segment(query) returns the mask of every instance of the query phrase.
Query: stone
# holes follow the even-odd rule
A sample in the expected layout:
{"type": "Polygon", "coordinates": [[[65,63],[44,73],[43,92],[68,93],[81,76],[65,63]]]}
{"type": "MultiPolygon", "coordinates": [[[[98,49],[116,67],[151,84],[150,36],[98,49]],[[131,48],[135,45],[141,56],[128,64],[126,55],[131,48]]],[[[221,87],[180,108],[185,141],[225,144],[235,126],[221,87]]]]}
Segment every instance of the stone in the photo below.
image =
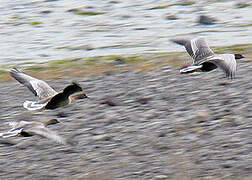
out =
{"type": "Polygon", "coordinates": [[[157,175],[157,177],[156,175],[154,179],[157,180],[167,180],[168,178],[168,176],[164,175],[157,175]]]}
{"type": "Polygon", "coordinates": [[[124,59],[119,57],[120,58],[116,58],[113,62],[114,65],[125,64],[125,60],[124,59]]]}
{"type": "Polygon", "coordinates": [[[175,20],[180,19],[175,15],[167,15],[166,18],[168,20],[175,20]]]}
{"type": "Polygon", "coordinates": [[[215,24],[216,20],[216,19],[205,15],[201,15],[198,20],[199,25],[200,24],[209,25],[215,24]]]}
{"type": "Polygon", "coordinates": [[[246,2],[237,2],[239,3],[235,4],[235,7],[238,8],[245,8],[250,6],[252,5],[246,2]]]}
{"type": "Polygon", "coordinates": [[[100,105],[101,104],[106,104],[110,106],[117,106],[118,104],[114,101],[110,99],[105,100],[101,101],[100,105]]]}
{"type": "Polygon", "coordinates": [[[111,138],[112,137],[106,134],[101,134],[103,135],[95,135],[93,138],[93,140],[98,141],[109,141],[111,138]]]}

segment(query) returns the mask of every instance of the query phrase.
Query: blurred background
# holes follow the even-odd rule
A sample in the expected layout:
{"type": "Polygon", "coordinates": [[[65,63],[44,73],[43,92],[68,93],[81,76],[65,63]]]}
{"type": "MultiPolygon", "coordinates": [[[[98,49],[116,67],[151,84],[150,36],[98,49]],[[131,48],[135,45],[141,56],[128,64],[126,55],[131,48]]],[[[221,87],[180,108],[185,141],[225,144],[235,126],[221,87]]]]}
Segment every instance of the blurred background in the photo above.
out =
{"type": "Polygon", "coordinates": [[[226,46],[236,44],[246,44],[251,42],[252,25],[251,16],[251,1],[239,1],[225,0],[217,1],[213,0],[203,1],[190,0],[156,1],[126,1],[114,0],[98,1],[94,0],[88,1],[77,0],[73,1],[63,0],[41,0],[25,2],[21,1],[7,1],[3,0],[0,6],[2,10],[0,13],[1,17],[1,36],[0,63],[23,62],[41,62],[58,59],[95,56],[117,54],[132,54],[145,52],[180,51],[184,49],[168,41],[172,38],[177,37],[186,37],[191,38],[201,36],[206,37],[211,46],[226,46]]]}
{"type": "Polygon", "coordinates": [[[179,180],[209,179],[252,180],[252,174],[252,51],[252,2],[248,0],[241,1],[231,0],[175,0],[171,1],[143,0],[36,0],[27,1],[12,0],[1,0],[0,23],[0,132],[9,130],[8,122],[19,119],[25,119],[43,122],[56,117],[61,123],[49,127],[60,135],[78,142],[77,146],[65,146],[37,136],[23,137],[0,138],[0,179],[7,180],[19,179],[92,180],[130,179],[179,180]],[[77,101],[68,106],[51,111],[28,112],[21,106],[25,100],[35,100],[34,94],[9,76],[9,69],[16,67],[33,76],[44,80],[58,92],[73,80],[79,82],[90,99],[77,101]],[[237,61],[238,67],[236,78],[232,80],[225,78],[223,72],[218,69],[209,73],[179,74],[179,67],[191,63],[191,59],[183,47],[169,41],[173,38],[194,38],[204,36],[215,53],[240,53],[247,59],[237,61]]]}

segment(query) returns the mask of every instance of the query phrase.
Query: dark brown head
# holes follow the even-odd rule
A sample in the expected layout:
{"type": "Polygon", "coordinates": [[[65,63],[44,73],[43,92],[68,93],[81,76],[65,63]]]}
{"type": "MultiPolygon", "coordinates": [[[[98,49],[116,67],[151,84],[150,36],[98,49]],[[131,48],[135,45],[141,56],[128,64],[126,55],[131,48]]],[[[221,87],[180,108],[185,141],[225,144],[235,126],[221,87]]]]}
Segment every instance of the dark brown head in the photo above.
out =
{"type": "Polygon", "coordinates": [[[53,119],[49,120],[43,124],[46,126],[55,124],[60,123],[57,119],[53,119]]]}
{"type": "Polygon", "coordinates": [[[82,87],[77,83],[76,82],[72,82],[72,84],[67,86],[63,91],[64,94],[69,95],[73,94],[74,93],[82,91],[82,87]]]}
{"type": "Polygon", "coordinates": [[[235,55],[235,59],[240,59],[245,58],[243,55],[239,54],[233,54],[235,55]]]}

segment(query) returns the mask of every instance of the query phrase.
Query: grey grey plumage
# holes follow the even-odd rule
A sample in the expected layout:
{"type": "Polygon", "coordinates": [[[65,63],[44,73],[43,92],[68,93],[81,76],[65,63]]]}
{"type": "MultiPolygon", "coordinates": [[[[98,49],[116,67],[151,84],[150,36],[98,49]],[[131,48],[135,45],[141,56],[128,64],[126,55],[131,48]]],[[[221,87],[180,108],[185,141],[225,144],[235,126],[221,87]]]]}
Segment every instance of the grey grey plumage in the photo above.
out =
{"type": "Polygon", "coordinates": [[[192,39],[193,40],[183,39],[177,39],[171,40],[174,42],[181,45],[185,46],[186,49],[189,55],[193,58],[193,62],[196,63],[198,63],[206,58],[214,55],[214,52],[211,50],[206,41],[205,38],[201,37],[200,38],[192,39]]]}
{"type": "Polygon", "coordinates": [[[44,99],[52,96],[56,94],[57,94],[57,92],[45,82],[36,78],[32,77],[31,76],[24,73],[15,68],[13,68],[10,73],[12,77],[16,79],[19,82],[27,87],[34,95],[39,97],[40,99],[44,99]]]}
{"type": "Polygon", "coordinates": [[[29,136],[38,135],[61,144],[67,145],[68,144],[72,145],[71,141],[68,140],[60,136],[55,132],[46,127],[48,125],[57,123],[59,122],[55,119],[51,119],[45,123],[43,123],[35,121],[29,121],[23,120],[10,122],[9,124],[12,128],[8,131],[0,134],[1,137],[6,138],[16,136],[25,136],[25,137],[29,136]]]}
{"type": "Polygon", "coordinates": [[[190,66],[185,67],[180,70],[181,73],[186,73],[193,72],[199,69],[199,70],[206,71],[210,71],[217,68],[218,67],[222,69],[226,74],[227,77],[231,77],[232,79],[235,75],[236,69],[236,62],[235,55],[233,54],[216,54],[211,50],[206,41],[205,38],[202,37],[190,40],[186,39],[173,39],[172,41],[185,47],[188,53],[192,58],[194,63],[190,66]]]}

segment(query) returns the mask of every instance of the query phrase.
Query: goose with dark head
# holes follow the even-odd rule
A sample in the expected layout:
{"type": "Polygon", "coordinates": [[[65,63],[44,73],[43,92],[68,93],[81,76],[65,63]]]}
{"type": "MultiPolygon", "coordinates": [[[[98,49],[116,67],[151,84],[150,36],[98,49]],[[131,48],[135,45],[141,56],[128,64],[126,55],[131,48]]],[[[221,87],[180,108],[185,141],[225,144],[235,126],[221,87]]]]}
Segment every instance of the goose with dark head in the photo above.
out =
{"type": "Polygon", "coordinates": [[[67,139],[59,135],[58,134],[58,133],[48,128],[47,126],[50,125],[59,123],[60,122],[56,119],[52,119],[44,123],[38,121],[34,121],[22,120],[14,122],[9,123],[9,124],[11,127],[11,129],[5,132],[0,133],[0,137],[5,138],[17,136],[30,137],[36,135],[43,137],[60,144],[69,145],[74,145],[74,141],[69,139],[67,139]]]}
{"type": "Polygon", "coordinates": [[[10,73],[12,77],[22,84],[26,86],[34,95],[39,97],[40,101],[25,101],[23,105],[25,109],[32,110],[51,109],[55,109],[59,107],[65,106],[71,103],[73,101],[72,100],[88,98],[87,97],[85,93],[84,94],[82,88],[78,83],[74,82],[73,82],[69,85],[62,90],[64,91],[58,92],[56,91],[45,82],[39,79],[33,77],[27,74],[22,72],[15,68],[13,69],[12,69],[10,73]],[[80,95],[76,95],[75,98],[71,98],[71,96],[77,94],[75,93],[81,92],[81,94],[80,95]]]}
{"type": "Polygon", "coordinates": [[[173,42],[184,46],[186,50],[193,60],[193,61],[192,65],[184,67],[180,69],[180,73],[189,73],[197,71],[201,71],[206,72],[211,71],[217,68],[218,68],[222,69],[228,78],[234,79],[237,68],[237,64],[236,60],[244,58],[244,56],[240,54],[215,54],[208,45],[207,41],[202,37],[198,37],[200,38],[190,39],[172,39],[173,42]]]}
{"type": "Polygon", "coordinates": [[[239,59],[245,58],[243,55],[239,54],[234,54],[236,60],[239,59]]]}

